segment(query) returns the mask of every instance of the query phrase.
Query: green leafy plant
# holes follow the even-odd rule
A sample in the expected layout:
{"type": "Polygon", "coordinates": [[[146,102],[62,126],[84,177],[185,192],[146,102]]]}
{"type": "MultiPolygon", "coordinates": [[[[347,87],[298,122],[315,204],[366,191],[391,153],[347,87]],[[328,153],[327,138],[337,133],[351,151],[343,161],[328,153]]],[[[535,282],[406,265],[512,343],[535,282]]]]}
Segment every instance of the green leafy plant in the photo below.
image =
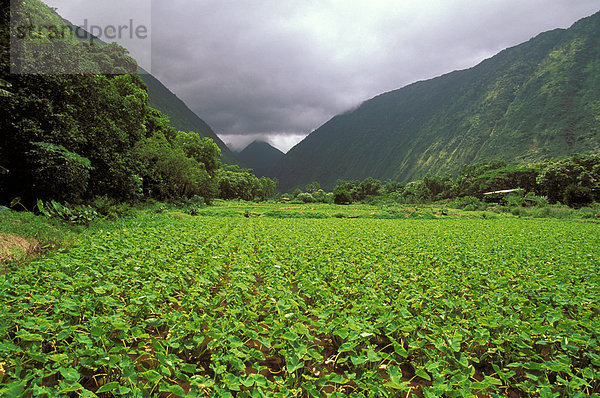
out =
{"type": "MultiPolygon", "coordinates": [[[[472,218],[415,219],[428,208],[407,209],[411,219],[272,218],[265,209],[293,213],[282,205],[256,205],[233,202],[200,209],[211,217],[172,217],[173,212],[155,213],[154,208],[118,222],[119,227],[100,229],[76,247],[19,267],[18,272],[0,274],[0,348],[3,373],[0,394],[152,396],[163,394],[207,396],[338,395],[393,397],[420,393],[426,396],[502,396],[507,389],[521,395],[540,395],[542,390],[563,396],[591,396],[600,393],[598,371],[600,352],[594,333],[599,314],[596,265],[599,255],[595,224],[505,217],[487,220],[472,218]],[[241,211],[265,215],[257,218],[239,216],[241,211]]],[[[317,213],[336,215],[337,207],[318,206],[317,213]]],[[[43,210],[64,211],[64,205],[43,204],[43,210]]],[[[347,214],[361,213],[361,209],[344,208],[347,214]]]]}
{"type": "Polygon", "coordinates": [[[453,200],[452,202],[448,203],[448,207],[458,209],[462,209],[468,211],[485,210],[487,205],[478,198],[471,196],[465,196],[453,200]]]}
{"type": "Polygon", "coordinates": [[[68,203],[62,204],[56,201],[44,202],[38,199],[37,204],[37,210],[46,217],[59,219],[66,222],[77,225],[88,225],[99,216],[98,212],[91,206],[86,205],[70,206],[68,203]]]}

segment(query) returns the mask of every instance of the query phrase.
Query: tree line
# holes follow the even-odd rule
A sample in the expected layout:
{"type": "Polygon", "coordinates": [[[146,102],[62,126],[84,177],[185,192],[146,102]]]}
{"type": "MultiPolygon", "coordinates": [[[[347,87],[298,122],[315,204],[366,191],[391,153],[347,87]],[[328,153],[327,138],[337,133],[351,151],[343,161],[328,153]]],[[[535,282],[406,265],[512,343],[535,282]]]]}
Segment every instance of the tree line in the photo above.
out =
{"type": "Polygon", "coordinates": [[[137,76],[128,74],[109,76],[6,76],[11,85],[9,96],[0,98],[0,128],[4,132],[0,138],[0,200],[7,202],[18,196],[30,203],[38,199],[79,203],[101,196],[107,196],[119,201],[132,201],[148,198],[163,200],[200,196],[209,201],[214,198],[266,199],[275,191],[276,181],[265,178],[258,179],[251,171],[221,164],[221,151],[211,139],[200,137],[197,133],[177,131],[170,126],[168,118],[148,105],[148,96],[143,82],[137,76]]]}
{"type": "Polygon", "coordinates": [[[504,190],[515,190],[515,194],[539,196],[549,203],[561,203],[573,207],[580,207],[595,202],[600,202],[600,156],[577,154],[569,157],[545,160],[526,165],[518,164],[510,164],[502,160],[495,160],[463,166],[456,177],[449,174],[438,176],[428,174],[423,179],[407,183],[402,183],[390,180],[384,182],[370,177],[363,180],[339,180],[330,195],[324,195],[317,182],[307,185],[303,193],[299,188],[290,196],[304,202],[330,202],[338,204],[349,204],[355,202],[384,198],[403,203],[424,203],[461,198],[474,198],[480,200],[487,196],[493,199],[499,196],[484,194],[504,190]]]}

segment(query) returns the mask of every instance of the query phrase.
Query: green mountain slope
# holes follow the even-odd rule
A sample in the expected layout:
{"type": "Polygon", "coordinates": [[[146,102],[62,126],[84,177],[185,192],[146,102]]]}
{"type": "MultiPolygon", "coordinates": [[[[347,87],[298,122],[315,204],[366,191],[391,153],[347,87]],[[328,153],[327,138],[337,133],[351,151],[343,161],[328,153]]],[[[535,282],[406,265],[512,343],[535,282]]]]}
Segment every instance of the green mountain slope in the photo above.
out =
{"type": "Polygon", "coordinates": [[[242,151],[238,154],[238,158],[248,167],[253,169],[257,177],[268,176],[272,167],[284,156],[284,153],[265,142],[259,141],[254,141],[242,151]]]}
{"type": "Polygon", "coordinates": [[[464,164],[492,158],[502,158],[509,161],[526,161],[578,153],[600,153],[600,13],[579,21],[567,30],[560,29],[544,33],[521,45],[508,49],[470,69],[450,73],[431,80],[419,82],[368,100],[355,110],[335,117],[315,131],[289,152],[275,167],[273,176],[280,180],[280,188],[285,191],[316,180],[330,189],[338,179],[362,179],[368,177],[406,181],[417,179],[427,174],[455,173],[464,164]]]}
{"type": "Polygon", "coordinates": [[[197,133],[201,136],[210,138],[218,145],[222,152],[222,162],[229,164],[239,164],[241,163],[220,138],[216,135],[209,125],[205,122],[197,115],[179,98],[173,93],[156,78],[142,69],[140,76],[147,86],[150,106],[161,111],[161,112],[169,117],[172,126],[179,130],[188,132],[193,131],[197,133]]]}

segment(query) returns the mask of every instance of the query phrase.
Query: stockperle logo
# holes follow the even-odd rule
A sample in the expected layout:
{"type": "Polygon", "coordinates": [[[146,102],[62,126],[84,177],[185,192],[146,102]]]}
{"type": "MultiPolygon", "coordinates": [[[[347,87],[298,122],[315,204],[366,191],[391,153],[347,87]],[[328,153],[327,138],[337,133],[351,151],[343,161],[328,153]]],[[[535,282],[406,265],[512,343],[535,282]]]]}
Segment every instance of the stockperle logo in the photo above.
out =
{"type": "Polygon", "coordinates": [[[47,24],[37,25],[32,24],[24,25],[17,24],[15,30],[15,37],[20,40],[30,39],[31,40],[37,37],[44,37],[50,40],[62,40],[66,39],[70,36],[82,40],[94,41],[95,39],[103,41],[108,41],[120,39],[133,39],[144,40],[148,39],[149,35],[147,26],[142,24],[136,24],[133,19],[130,19],[127,24],[117,25],[110,25],[105,26],[90,24],[86,18],[82,26],[70,26],[66,24],[60,25],[47,24]]]}
{"type": "Polygon", "coordinates": [[[85,19],[83,26],[76,28],[74,33],[77,38],[84,39],[85,37],[85,31],[101,40],[130,39],[146,40],[149,36],[149,30],[147,26],[143,24],[136,24],[133,19],[129,19],[128,24],[116,25],[110,25],[104,26],[88,24],[88,20],[85,19]]]}
{"type": "Polygon", "coordinates": [[[75,0],[49,0],[45,2],[51,7],[31,10],[24,1],[11,0],[11,72],[15,74],[110,74],[135,73],[138,65],[151,72],[151,2],[147,0],[130,0],[124,5],[122,1],[106,0],[92,4],[75,0]]]}

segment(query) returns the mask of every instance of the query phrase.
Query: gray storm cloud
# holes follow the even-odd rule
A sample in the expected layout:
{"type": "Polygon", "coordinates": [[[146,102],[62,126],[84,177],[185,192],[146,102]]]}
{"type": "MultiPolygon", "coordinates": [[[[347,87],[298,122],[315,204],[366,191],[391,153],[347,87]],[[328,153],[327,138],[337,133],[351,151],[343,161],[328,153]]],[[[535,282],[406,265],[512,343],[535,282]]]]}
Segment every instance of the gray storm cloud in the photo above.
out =
{"type": "MultiPolygon", "coordinates": [[[[221,136],[238,148],[254,137],[266,139],[285,150],[336,114],[345,111],[378,94],[458,69],[468,68],[506,48],[523,42],[544,31],[560,27],[566,28],[579,19],[600,10],[599,0],[420,0],[178,0],[164,1],[154,0],[152,4],[152,73],[181,98],[221,136]]],[[[80,0],[49,0],[68,19],[80,0]]],[[[120,13],[127,13],[127,3],[123,3],[120,13]]]]}

